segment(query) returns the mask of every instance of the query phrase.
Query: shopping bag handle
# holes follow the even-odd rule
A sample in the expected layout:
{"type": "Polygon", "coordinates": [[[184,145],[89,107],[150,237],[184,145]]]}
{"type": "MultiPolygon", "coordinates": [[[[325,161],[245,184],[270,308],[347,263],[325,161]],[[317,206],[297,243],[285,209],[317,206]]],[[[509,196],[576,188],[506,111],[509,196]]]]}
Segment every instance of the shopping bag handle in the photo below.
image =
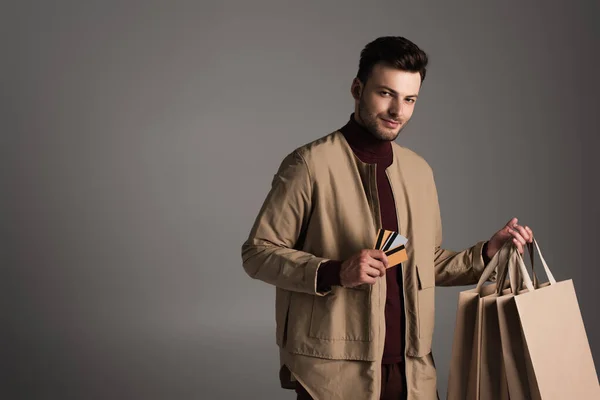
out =
{"type": "Polygon", "coordinates": [[[507,276],[509,283],[512,294],[516,294],[520,288],[522,284],[522,279],[520,275],[519,269],[517,266],[516,256],[515,253],[519,253],[516,246],[510,246],[510,253],[508,257],[506,265],[499,274],[497,281],[496,294],[501,295],[503,290],[506,288],[506,282],[507,276]]]}
{"type": "MultiPolygon", "coordinates": [[[[497,294],[500,294],[505,288],[505,282],[507,275],[509,278],[510,287],[512,293],[515,294],[523,288],[524,281],[520,273],[520,269],[517,263],[516,255],[513,253],[518,253],[518,249],[516,245],[512,245],[511,249],[514,252],[510,254],[507,267],[504,274],[501,275],[498,280],[497,294]]],[[[537,289],[539,286],[537,275],[534,266],[534,254],[533,243],[527,243],[526,250],[529,255],[533,279],[532,281],[533,287],[537,289]]]]}
{"type": "MultiPolygon", "coordinates": [[[[517,259],[524,284],[529,291],[533,291],[538,285],[534,285],[528,273],[523,260],[521,254],[517,252],[517,259]]],[[[550,284],[556,284],[556,281],[547,264],[542,254],[536,239],[533,237],[533,242],[538,252],[541,261],[550,284]]]]}
{"type": "Polygon", "coordinates": [[[483,285],[488,279],[496,268],[498,268],[498,276],[502,276],[505,272],[505,269],[508,268],[508,265],[499,265],[498,260],[505,259],[509,256],[505,255],[508,251],[510,255],[511,249],[510,242],[506,242],[500,249],[496,255],[492,259],[484,269],[475,289],[479,291],[483,285]]]}
{"type": "MultiPolygon", "coordinates": [[[[512,293],[516,294],[525,282],[525,276],[531,281],[528,273],[522,276],[519,276],[520,265],[516,266],[514,261],[518,264],[518,259],[522,260],[521,256],[518,251],[517,246],[510,241],[506,241],[502,247],[485,268],[475,288],[479,291],[484,284],[489,278],[494,270],[498,268],[498,275],[496,293],[500,294],[505,289],[506,277],[509,276],[509,282],[512,293]],[[508,261],[505,265],[499,265],[498,261],[505,259],[508,261]],[[514,253],[518,253],[518,257],[514,253]]],[[[534,255],[533,244],[527,243],[527,250],[530,256],[533,278],[533,282],[529,285],[538,288],[538,280],[534,268],[534,255]]],[[[552,276],[537,244],[534,239],[537,248],[549,278],[552,276]]]]}

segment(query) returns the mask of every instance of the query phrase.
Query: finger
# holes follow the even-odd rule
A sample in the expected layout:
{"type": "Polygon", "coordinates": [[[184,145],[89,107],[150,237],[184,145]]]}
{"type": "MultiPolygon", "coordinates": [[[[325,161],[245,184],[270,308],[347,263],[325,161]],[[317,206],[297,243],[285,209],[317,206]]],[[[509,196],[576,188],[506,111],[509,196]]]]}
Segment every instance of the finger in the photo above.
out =
{"type": "Polygon", "coordinates": [[[381,276],[381,270],[378,268],[370,266],[367,266],[366,268],[365,266],[364,273],[367,275],[374,278],[377,278],[381,276]]]}
{"type": "Polygon", "coordinates": [[[524,253],[523,248],[523,244],[518,241],[517,239],[513,238],[513,242],[517,247],[520,254],[522,254],[524,253]]]}
{"type": "Polygon", "coordinates": [[[520,234],[526,242],[533,242],[529,233],[525,228],[525,227],[519,225],[515,225],[515,228],[520,234]]]}
{"type": "Polygon", "coordinates": [[[518,222],[518,218],[514,217],[504,226],[510,228],[511,228],[517,224],[518,222]]]}
{"type": "Polygon", "coordinates": [[[525,228],[528,232],[530,236],[531,240],[531,242],[533,242],[534,236],[533,231],[527,226],[525,226],[525,228]]]}
{"type": "Polygon", "coordinates": [[[504,238],[507,239],[512,236],[513,226],[514,228],[515,224],[510,224],[510,221],[504,228],[499,231],[504,238]]]}
{"type": "Polygon", "coordinates": [[[383,262],[373,258],[371,258],[368,263],[368,265],[372,268],[377,269],[379,273],[379,276],[383,276],[386,272],[386,268],[384,263],[383,262]]]}
{"type": "Polygon", "coordinates": [[[381,261],[384,265],[384,269],[388,267],[388,261],[387,256],[384,251],[380,250],[370,249],[372,250],[368,250],[367,254],[374,259],[381,261]]]}
{"type": "Polygon", "coordinates": [[[370,284],[372,285],[376,283],[377,280],[376,277],[373,277],[366,273],[362,275],[361,274],[360,281],[361,283],[365,283],[370,284]]]}
{"type": "Polygon", "coordinates": [[[510,232],[513,237],[518,240],[521,244],[525,245],[527,241],[521,235],[518,231],[513,229],[511,232],[510,232]]]}

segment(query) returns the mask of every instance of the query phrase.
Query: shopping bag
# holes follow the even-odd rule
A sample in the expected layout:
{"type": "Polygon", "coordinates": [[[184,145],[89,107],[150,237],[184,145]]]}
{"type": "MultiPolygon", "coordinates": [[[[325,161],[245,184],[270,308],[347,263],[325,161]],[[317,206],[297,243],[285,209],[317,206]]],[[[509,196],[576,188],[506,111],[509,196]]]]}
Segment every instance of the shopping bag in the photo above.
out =
{"type": "Polygon", "coordinates": [[[479,399],[492,400],[496,399],[503,400],[508,399],[507,385],[502,364],[499,327],[495,300],[502,291],[502,287],[498,287],[498,283],[484,285],[494,270],[498,269],[499,276],[503,276],[507,266],[500,261],[506,260],[511,251],[511,246],[505,245],[494,257],[485,268],[477,285],[474,289],[463,291],[459,295],[450,366],[447,396],[447,400],[475,400],[479,399]]]}
{"type": "Polygon", "coordinates": [[[517,261],[518,248],[509,242],[505,250],[509,253],[505,267],[500,268],[500,272],[495,286],[496,292],[480,299],[480,309],[477,322],[479,333],[474,341],[479,347],[479,352],[474,352],[471,367],[477,366],[476,373],[469,376],[469,380],[477,379],[477,383],[469,384],[470,392],[466,393],[468,399],[490,399],[509,400],[508,382],[506,373],[507,369],[503,355],[500,324],[497,303],[507,296],[511,296],[518,290],[522,280],[520,276],[517,261]]]}
{"type": "MultiPolygon", "coordinates": [[[[584,325],[572,280],[557,282],[553,276],[541,252],[537,242],[534,238],[534,244],[548,279],[548,283],[534,287],[521,256],[517,252],[517,259],[522,277],[527,290],[518,292],[504,304],[499,305],[504,310],[510,331],[507,337],[514,338],[518,337],[518,328],[522,337],[522,350],[513,345],[513,351],[520,351],[525,365],[529,393],[525,392],[521,398],[530,398],[535,400],[600,399],[600,387],[584,325]]],[[[520,370],[507,370],[507,375],[522,375],[522,365],[520,370]]]]}
{"type": "MultiPolygon", "coordinates": [[[[520,273],[516,254],[513,253],[507,269],[510,270],[511,288],[504,291],[503,295],[498,298],[496,302],[500,332],[503,364],[505,371],[510,400],[520,400],[531,399],[531,392],[528,381],[527,372],[526,352],[523,341],[515,302],[513,296],[518,293],[523,293],[528,291],[528,289],[522,289],[523,279],[520,273]]],[[[532,271],[534,277],[533,286],[537,287],[537,280],[534,268],[534,264],[533,247],[528,244],[527,249],[530,256],[532,271]]]]}

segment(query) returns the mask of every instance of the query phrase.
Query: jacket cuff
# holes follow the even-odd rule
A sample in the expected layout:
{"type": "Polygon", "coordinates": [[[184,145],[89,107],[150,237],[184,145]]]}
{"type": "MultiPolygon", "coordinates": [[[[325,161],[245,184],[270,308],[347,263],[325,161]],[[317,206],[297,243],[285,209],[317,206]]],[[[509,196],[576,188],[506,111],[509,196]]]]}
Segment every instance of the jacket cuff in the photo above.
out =
{"type": "Polygon", "coordinates": [[[482,251],[482,256],[484,264],[486,267],[491,260],[487,255],[487,250],[489,242],[490,241],[486,241],[483,246],[482,251]]]}
{"type": "Polygon", "coordinates": [[[331,291],[332,286],[340,286],[340,274],[341,266],[342,262],[337,260],[329,260],[329,261],[322,263],[320,267],[317,272],[317,293],[323,293],[331,291]]]}
{"type": "Polygon", "coordinates": [[[302,291],[322,296],[323,296],[330,292],[328,291],[324,293],[319,292],[317,287],[318,283],[317,280],[318,272],[323,265],[330,260],[325,258],[315,257],[306,264],[305,282],[303,282],[303,285],[309,285],[304,287],[302,291]]]}
{"type": "MultiPolygon", "coordinates": [[[[472,251],[472,257],[473,263],[472,268],[475,278],[475,283],[479,280],[485,268],[486,264],[483,254],[484,246],[488,241],[480,241],[473,246],[472,251]]],[[[490,276],[490,280],[495,277],[495,272],[490,276]]]]}

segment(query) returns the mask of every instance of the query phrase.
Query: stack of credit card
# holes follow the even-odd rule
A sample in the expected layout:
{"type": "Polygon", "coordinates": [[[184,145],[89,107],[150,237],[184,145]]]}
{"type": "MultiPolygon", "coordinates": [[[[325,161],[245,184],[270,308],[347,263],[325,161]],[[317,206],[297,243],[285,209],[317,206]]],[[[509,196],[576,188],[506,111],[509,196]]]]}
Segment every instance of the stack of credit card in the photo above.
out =
{"type": "Polygon", "coordinates": [[[397,232],[381,229],[379,229],[376,240],[375,249],[384,251],[388,259],[388,268],[393,267],[407,260],[408,257],[405,245],[409,240],[397,232]]]}

